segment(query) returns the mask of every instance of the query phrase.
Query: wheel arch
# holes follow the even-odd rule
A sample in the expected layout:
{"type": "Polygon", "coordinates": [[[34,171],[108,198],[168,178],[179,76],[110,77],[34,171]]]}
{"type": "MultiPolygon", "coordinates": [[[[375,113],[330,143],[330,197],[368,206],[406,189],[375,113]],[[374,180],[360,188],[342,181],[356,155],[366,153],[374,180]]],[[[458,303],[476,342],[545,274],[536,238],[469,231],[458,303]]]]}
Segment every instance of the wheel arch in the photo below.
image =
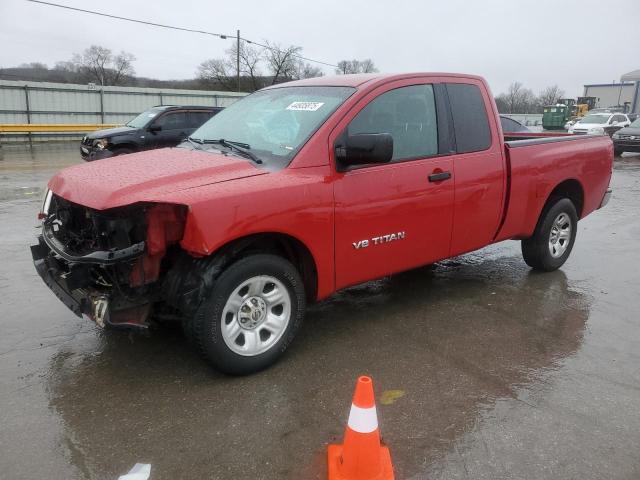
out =
{"type": "Polygon", "coordinates": [[[541,211],[539,217],[543,215],[547,207],[554,198],[567,198],[572,201],[576,210],[579,220],[582,216],[584,205],[584,189],[581,183],[575,179],[567,179],[558,184],[549,194],[541,211]]]}
{"type": "Polygon", "coordinates": [[[318,271],[315,259],[309,248],[301,241],[295,237],[281,232],[264,232],[251,234],[231,240],[212,253],[210,257],[219,257],[224,259],[223,269],[230,264],[241,258],[251,254],[266,253],[280,256],[291,262],[298,271],[303,279],[307,301],[312,302],[316,300],[318,287],[318,271]]]}

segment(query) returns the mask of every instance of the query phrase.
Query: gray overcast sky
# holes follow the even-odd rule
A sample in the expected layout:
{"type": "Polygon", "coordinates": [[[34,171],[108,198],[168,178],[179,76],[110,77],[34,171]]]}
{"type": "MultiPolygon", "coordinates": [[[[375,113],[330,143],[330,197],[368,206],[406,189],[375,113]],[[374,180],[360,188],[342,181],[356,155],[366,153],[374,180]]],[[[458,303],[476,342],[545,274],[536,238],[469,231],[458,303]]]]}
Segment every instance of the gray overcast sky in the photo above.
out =
{"type": "MultiPolygon", "coordinates": [[[[107,1],[51,0],[57,3],[162,23],[224,33],[234,33],[237,27],[245,38],[303,46],[304,55],[331,63],[344,59],[371,57],[382,72],[441,71],[480,74],[487,78],[495,95],[503,91],[516,79],[536,92],[548,85],[557,83],[571,96],[582,94],[582,84],[617,81],[623,73],[640,68],[640,0],[534,0],[527,2],[515,0],[399,0],[383,2],[372,1],[326,0],[317,1],[271,0],[264,2],[235,1],[157,0],[153,1],[111,0],[107,1]]],[[[0,67],[15,66],[24,62],[40,61],[52,65],[93,44],[103,45],[115,51],[125,50],[136,55],[135,69],[138,75],[165,79],[193,77],[198,64],[205,59],[221,56],[232,40],[174,31],[124,22],[16,0],[0,0],[0,67]]]]}

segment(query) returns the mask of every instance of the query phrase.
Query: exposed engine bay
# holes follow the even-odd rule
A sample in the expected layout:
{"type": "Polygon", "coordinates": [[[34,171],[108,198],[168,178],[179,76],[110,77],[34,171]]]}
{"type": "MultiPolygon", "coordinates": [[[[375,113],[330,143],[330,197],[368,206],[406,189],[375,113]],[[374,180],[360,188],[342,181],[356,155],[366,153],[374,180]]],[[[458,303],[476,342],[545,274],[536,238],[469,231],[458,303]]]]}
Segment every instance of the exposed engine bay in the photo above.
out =
{"type": "Polygon", "coordinates": [[[32,246],[32,253],[37,271],[47,284],[66,305],[79,316],[87,315],[99,325],[145,327],[154,305],[161,296],[161,278],[175,260],[171,250],[182,238],[187,208],[179,205],[161,204],[138,204],[106,210],[96,210],[68,201],[48,190],[40,217],[42,221],[42,232],[37,245],[32,246]]]}

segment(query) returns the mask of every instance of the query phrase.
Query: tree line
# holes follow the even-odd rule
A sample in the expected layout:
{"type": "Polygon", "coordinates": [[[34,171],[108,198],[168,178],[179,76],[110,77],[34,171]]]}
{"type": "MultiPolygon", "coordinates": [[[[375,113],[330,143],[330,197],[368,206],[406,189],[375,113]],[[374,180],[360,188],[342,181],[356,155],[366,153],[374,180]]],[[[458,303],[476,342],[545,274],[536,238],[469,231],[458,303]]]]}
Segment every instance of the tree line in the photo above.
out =
{"type": "MultiPolygon", "coordinates": [[[[304,60],[301,47],[281,45],[265,41],[266,49],[242,40],[238,56],[237,44],[226,50],[223,56],[205,60],[198,65],[194,78],[183,80],[160,80],[135,76],[134,64],[136,59],[133,54],[123,51],[116,53],[105,47],[93,45],[81,52],[73,54],[70,60],[56,62],[52,69],[45,64],[35,62],[8,69],[0,69],[0,78],[71,83],[93,83],[104,86],[134,86],[164,88],[203,89],[234,91],[238,89],[237,62],[239,56],[240,76],[240,90],[251,92],[270,85],[287,81],[323,76],[325,71],[304,60]]],[[[514,81],[506,91],[496,96],[495,100],[500,113],[541,113],[544,106],[554,104],[565,95],[558,85],[548,86],[536,95],[520,82],[514,81]]],[[[371,59],[358,59],[337,61],[335,74],[372,73],[379,71],[371,59]]]]}
{"type": "MultiPolygon", "coordinates": [[[[269,85],[292,80],[324,76],[323,70],[304,60],[301,46],[285,46],[265,41],[266,48],[256,46],[242,40],[239,53],[236,44],[226,50],[224,56],[205,60],[199,64],[194,78],[185,80],[159,80],[140,77],[136,77],[134,65],[136,58],[133,54],[123,51],[116,53],[106,47],[93,45],[81,52],[73,54],[70,60],[56,62],[52,68],[43,63],[36,62],[23,64],[18,67],[0,69],[0,78],[69,83],[93,83],[103,86],[130,86],[224,90],[234,91],[238,89],[237,70],[237,61],[239,56],[240,76],[240,91],[254,91],[269,85]]],[[[335,68],[335,74],[370,73],[378,71],[372,59],[355,60],[338,61],[335,68]]]]}
{"type": "Polygon", "coordinates": [[[536,95],[532,90],[524,87],[522,83],[516,81],[509,86],[507,91],[496,96],[495,99],[499,112],[508,114],[515,113],[542,113],[544,106],[557,104],[558,100],[564,97],[565,93],[558,85],[552,85],[545,88],[536,95]]]}

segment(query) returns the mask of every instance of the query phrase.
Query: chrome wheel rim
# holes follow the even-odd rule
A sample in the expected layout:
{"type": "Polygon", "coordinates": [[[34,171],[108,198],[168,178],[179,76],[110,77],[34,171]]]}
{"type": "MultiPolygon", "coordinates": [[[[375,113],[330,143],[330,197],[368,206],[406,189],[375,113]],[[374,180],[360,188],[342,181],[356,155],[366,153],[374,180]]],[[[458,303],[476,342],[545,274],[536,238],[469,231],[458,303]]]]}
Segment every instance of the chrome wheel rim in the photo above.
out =
{"type": "Polygon", "coordinates": [[[572,230],[572,223],[570,217],[566,213],[562,213],[557,216],[552,225],[549,238],[549,252],[553,258],[559,258],[565,253],[570,243],[572,230]]]}
{"type": "Polygon", "coordinates": [[[254,356],[265,352],[275,345],[284,333],[290,320],[291,312],[291,298],[289,292],[282,282],[275,277],[264,275],[248,278],[236,288],[228,298],[223,310],[221,322],[222,336],[227,346],[235,353],[245,356],[254,356]]]}

